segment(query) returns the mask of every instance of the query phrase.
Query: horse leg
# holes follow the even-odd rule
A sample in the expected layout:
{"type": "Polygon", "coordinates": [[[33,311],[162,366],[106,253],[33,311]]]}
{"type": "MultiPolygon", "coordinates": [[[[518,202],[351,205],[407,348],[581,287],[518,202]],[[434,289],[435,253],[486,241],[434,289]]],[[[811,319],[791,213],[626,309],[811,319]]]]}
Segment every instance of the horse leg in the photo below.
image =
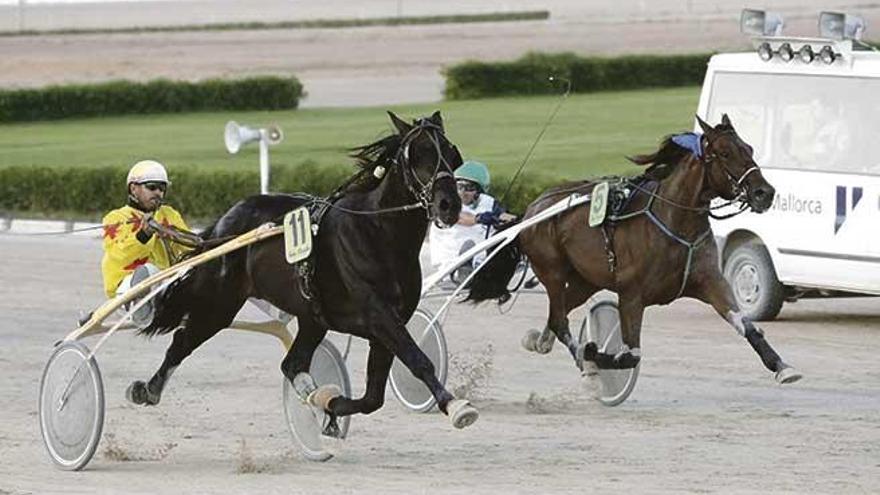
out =
{"type": "Polygon", "coordinates": [[[359,399],[354,399],[338,396],[328,401],[326,409],[336,416],[344,416],[358,413],[369,414],[381,408],[384,404],[384,399],[387,380],[392,364],[394,356],[385,346],[378,342],[371,341],[367,364],[366,389],[363,397],[359,399]]]}
{"type": "Polygon", "coordinates": [[[290,381],[299,397],[303,400],[307,400],[317,387],[309,372],[313,355],[318,346],[325,336],[328,330],[317,323],[314,319],[307,316],[298,316],[297,321],[298,329],[293,343],[281,363],[281,369],[286,378],[290,381]]]}
{"type": "Polygon", "coordinates": [[[191,313],[185,327],[175,331],[171,345],[167,349],[165,357],[160,367],[147,383],[139,380],[131,383],[126,392],[126,396],[130,402],[143,405],[154,405],[158,404],[165,386],[173,373],[183,360],[191,354],[196,348],[209,339],[222,329],[228,327],[244,302],[244,299],[226,304],[212,306],[208,309],[199,309],[191,313]]]}
{"type": "Polygon", "coordinates": [[[638,297],[626,297],[623,293],[620,297],[620,321],[622,338],[625,348],[616,354],[612,355],[599,352],[597,344],[589,341],[582,349],[584,362],[592,361],[599,369],[631,369],[638,365],[641,357],[640,348],[640,336],[644,309],[644,305],[638,297]]]}
{"type": "Polygon", "coordinates": [[[580,343],[573,338],[570,332],[568,315],[574,309],[582,305],[597,290],[574,273],[566,283],[554,277],[545,285],[547,289],[549,302],[549,312],[546,326],[542,333],[532,329],[523,339],[523,345],[526,349],[543,354],[550,351],[554,342],[554,337],[564,344],[576,363],[580,363],[578,348],[580,343]]]}
{"type": "Polygon", "coordinates": [[[744,337],[758,355],[767,369],[775,373],[775,378],[778,383],[783,384],[792,383],[800,379],[802,375],[789,365],[785,363],[765,339],[763,331],[747,318],[743,316],[734,298],[731,288],[725,280],[719,276],[713,278],[704,285],[704,290],[695,292],[693,296],[711,305],[721,317],[725,319],[736,330],[739,335],[744,337]]]}
{"type": "Polygon", "coordinates": [[[479,413],[466,399],[455,399],[453,395],[446,390],[435,375],[435,369],[433,364],[430,360],[411,338],[405,326],[399,325],[385,340],[387,345],[392,351],[410,371],[414,376],[426,384],[437,401],[439,409],[451,419],[453,426],[460,429],[469,426],[478,419],[479,413]]]}
{"type": "Polygon", "coordinates": [[[364,306],[370,309],[370,318],[375,339],[387,349],[405,365],[413,375],[427,386],[436,400],[440,410],[449,417],[456,428],[465,428],[477,420],[480,413],[466,400],[457,399],[449,393],[436,377],[434,365],[413,340],[400,317],[392,311],[387,310],[390,306],[378,300],[373,300],[364,306]]]}
{"type": "Polygon", "coordinates": [[[341,432],[337,422],[337,416],[328,405],[334,400],[341,397],[342,391],[336,384],[326,384],[319,387],[309,372],[314,353],[318,346],[325,337],[328,329],[317,323],[313,318],[306,316],[298,316],[298,330],[293,343],[281,363],[281,371],[290,382],[299,399],[313,406],[324,410],[329,419],[322,433],[328,436],[338,438],[341,432]]]}

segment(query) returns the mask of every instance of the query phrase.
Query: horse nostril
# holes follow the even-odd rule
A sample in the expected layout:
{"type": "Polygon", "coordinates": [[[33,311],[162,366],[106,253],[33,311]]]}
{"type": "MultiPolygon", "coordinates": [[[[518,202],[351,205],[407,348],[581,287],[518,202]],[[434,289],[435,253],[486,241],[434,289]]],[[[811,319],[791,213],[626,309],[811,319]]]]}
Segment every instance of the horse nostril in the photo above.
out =
{"type": "Polygon", "coordinates": [[[450,209],[451,209],[451,205],[449,201],[446,199],[441,199],[440,203],[439,204],[439,209],[442,211],[446,211],[450,209]]]}

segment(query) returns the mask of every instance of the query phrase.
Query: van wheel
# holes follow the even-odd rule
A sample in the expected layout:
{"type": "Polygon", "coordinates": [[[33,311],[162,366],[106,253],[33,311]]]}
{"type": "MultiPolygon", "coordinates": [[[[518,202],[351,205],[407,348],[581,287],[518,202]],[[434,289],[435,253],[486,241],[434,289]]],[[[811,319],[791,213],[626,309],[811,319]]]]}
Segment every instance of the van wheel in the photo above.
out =
{"type": "Polygon", "coordinates": [[[780,311],[784,300],[784,290],[776,275],[770,256],[765,246],[758,242],[748,242],[735,248],[726,260],[724,271],[724,276],[730,285],[736,301],[744,315],[752,321],[765,321],[774,319],[780,311]]]}

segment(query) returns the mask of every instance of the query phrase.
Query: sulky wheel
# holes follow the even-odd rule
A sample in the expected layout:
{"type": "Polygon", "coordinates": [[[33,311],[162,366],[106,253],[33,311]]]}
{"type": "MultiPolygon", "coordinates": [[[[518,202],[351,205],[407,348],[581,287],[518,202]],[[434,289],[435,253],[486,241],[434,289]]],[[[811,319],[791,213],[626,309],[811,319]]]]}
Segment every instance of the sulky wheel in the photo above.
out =
{"type": "MultiPolygon", "coordinates": [[[[592,298],[588,306],[589,310],[581,326],[580,335],[580,342],[595,342],[600,353],[615,355],[624,347],[621,332],[617,297],[614,293],[604,292],[592,298]]],[[[600,384],[599,393],[597,399],[606,406],[614,406],[618,405],[626,400],[635,386],[639,371],[640,363],[631,369],[598,369],[598,377],[600,384]]]]}
{"type": "Polygon", "coordinates": [[[93,357],[89,358],[89,349],[79,342],[66,342],[57,347],[47,363],[41,380],[39,402],[39,415],[42,438],[52,460],[60,468],[66,470],[80,470],[90,461],[95,452],[101,436],[104,418],[104,392],[100,371],[93,357]]]}

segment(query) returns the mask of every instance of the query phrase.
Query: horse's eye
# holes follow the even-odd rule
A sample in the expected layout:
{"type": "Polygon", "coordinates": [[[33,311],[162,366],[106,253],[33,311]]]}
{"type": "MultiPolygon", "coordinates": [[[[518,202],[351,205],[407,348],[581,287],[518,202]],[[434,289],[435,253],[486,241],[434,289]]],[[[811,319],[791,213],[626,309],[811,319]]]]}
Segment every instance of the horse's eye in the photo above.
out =
{"type": "Polygon", "coordinates": [[[721,157],[726,159],[730,157],[730,153],[726,151],[721,151],[723,152],[720,152],[721,157]]]}

